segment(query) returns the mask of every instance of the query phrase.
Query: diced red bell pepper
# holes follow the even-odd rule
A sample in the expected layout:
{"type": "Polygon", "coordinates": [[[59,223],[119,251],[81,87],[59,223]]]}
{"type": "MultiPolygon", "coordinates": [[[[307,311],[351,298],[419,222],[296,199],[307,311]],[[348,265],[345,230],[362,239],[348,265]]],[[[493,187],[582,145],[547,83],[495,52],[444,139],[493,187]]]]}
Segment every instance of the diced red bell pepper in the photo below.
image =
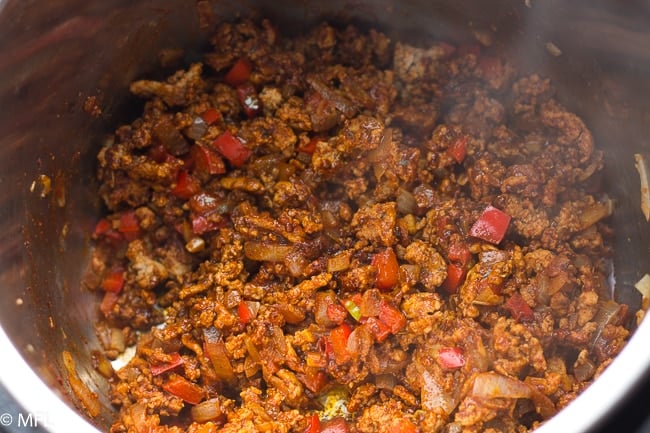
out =
{"type": "Polygon", "coordinates": [[[214,108],[210,108],[201,114],[201,117],[206,124],[210,125],[216,122],[222,118],[221,113],[217,110],[214,108]]]}
{"type": "Polygon", "coordinates": [[[204,390],[199,386],[176,374],[172,374],[167,381],[162,387],[166,391],[190,404],[196,405],[202,401],[205,395],[204,390]]]}
{"type": "Polygon", "coordinates": [[[391,333],[391,328],[376,317],[362,317],[360,321],[370,332],[374,337],[376,341],[380,343],[386,340],[386,339],[391,333]]]}
{"type": "Polygon", "coordinates": [[[321,137],[314,137],[306,144],[302,146],[298,147],[298,151],[310,154],[313,154],[316,149],[316,146],[319,141],[323,141],[321,137]]]}
{"type": "Polygon", "coordinates": [[[110,314],[117,303],[119,298],[119,296],[116,292],[106,291],[102,299],[100,306],[100,310],[106,318],[110,314]]]}
{"type": "Polygon", "coordinates": [[[321,422],[320,433],[349,433],[350,429],[345,419],[341,417],[335,417],[328,420],[321,422]]]}
{"type": "Polygon", "coordinates": [[[391,333],[396,334],[404,328],[406,324],[406,319],[402,312],[397,308],[385,300],[382,300],[380,304],[378,319],[390,328],[391,333]]]}
{"type": "Polygon", "coordinates": [[[499,244],[503,239],[508,228],[511,218],[508,214],[490,205],[488,205],[478,219],[473,225],[470,230],[470,235],[494,244],[499,244]]]}
{"type": "Polygon", "coordinates": [[[321,428],[320,421],[318,414],[314,413],[310,418],[310,420],[309,424],[303,433],[319,433],[321,432],[321,428]]]}
{"type": "Polygon", "coordinates": [[[170,193],[175,196],[182,199],[190,199],[194,195],[201,191],[201,185],[199,181],[184,170],[180,170],[177,176],[176,184],[170,193]]]}
{"type": "Polygon", "coordinates": [[[328,381],[327,374],[321,370],[314,368],[309,368],[308,366],[303,374],[298,375],[299,378],[307,388],[314,393],[318,393],[327,385],[328,381]]]}
{"type": "Polygon", "coordinates": [[[167,162],[170,162],[176,158],[169,153],[165,147],[162,143],[158,143],[153,145],[149,149],[148,154],[151,159],[160,164],[167,162]]]}
{"type": "Polygon", "coordinates": [[[174,352],[169,355],[171,359],[167,362],[160,364],[150,365],[150,370],[153,376],[156,376],[173,369],[183,364],[184,360],[183,359],[178,352],[174,352]]]}
{"type": "Polygon", "coordinates": [[[246,58],[240,58],[235,62],[231,68],[226,74],[224,78],[224,82],[234,87],[238,86],[245,83],[249,80],[252,69],[252,63],[246,58]]]}
{"type": "Polygon", "coordinates": [[[462,267],[465,267],[469,262],[471,258],[471,252],[468,247],[466,243],[462,242],[454,242],[450,244],[447,256],[449,260],[453,263],[457,264],[462,267]]]}
{"type": "Polygon", "coordinates": [[[137,239],[141,235],[141,231],[138,218],[134,210],[124,211],[120,216],[118,231],[123,234],[124,238],[130,241],[137,239]]]}
{"type": "Polygon", "coordinates": [[[466,361],[462,350],[458,347],[444,347],[439,349],[437,359],[439,363],[443,368],[450,369],[456,369],[464,366],[466,361]]]}
{"type": "Polygon", "coordinates": [[[101,218],[97,223],[93,232],[93,238],[95,238],[96,239],[105,234],[110,230],[112,230],[112,223],[106,218],[101,218]]]}
{"type": "Polygon", "coordinates": [[[207,218],[203,216],[199,215],[192,218],[191,219],[192,233],[200,235],[210,230],[210,224],[207,218]]]}
{"type": "Polygon", "coordinates": [[[442,48],[443,54],[443,58],[448,58],[452,56],[456,51],[456,47],[453,45],[447,42],[442,41],[442,42],[437,43],[438,47],[442,48]]]}
{"type": "Polygon", "coordinates": [[[124,239],[123,234],[113,228],[112,222],[106,218],[102,218],[102,219],[98,221],[93,232],[92,238],[97,240],[101,239],[106,241],[114,246],[119,245],[124,239]]]}
{"type": "Polygon", "coordinates": [[[457,57],[463,57],[469,55],[474,55],[478,59],[481,53],[481,46],[476,43],[464,43],[459,46],[457,52],[457,57]]]}
{"type": "Polygon", "coordinates": [[[195,170],[204,175],[211,175],[222,174],[226,172],[225,163],[219,154],[215,151],[202,145],[197,144],[191,147],[190,153],[194,161],[195,170]]]}
{"type": "Polygon", "coordinates": [[[323,354],[329,359],[331,359],[334,357],[334,353],[332,345],[331,340],[328,336],[322,336],[318,341],[317,343],[319,351],[323,354]]]}
{"type": "Polygon", "coordinates": [[[245,113],[248,118],[252,118],[256,116],[261,110],[262,106],[261,101],[257,92],[255,88],[252,84],[247,82],[236,87],[237,92],[240,103],[245,113]]]}
{"type": "Polygon", "coordinates": [[[374,255],[372,261],[372,265],[376,267],[377,271],[376,283],[376,287],[381,290],[389,290],[397,283],[399,274],[399,266],[397,258],[392,248],[389,247],[384,250],[374,255]]]}
{"type": "Polygon", "coordinates": [[[443,283],[441,287],[451,294],[456,293],[461,285],[466,276],[466,272],[465,268],[455,263],[449,263],[447,267],[447,276],[443,283]]]}
{"type": "Polygon", "coordinates": [[[524,322],[533,320],[534,316],[533,310],[531,308],[525,301],[519,293],[515,292],[504,304],[504,307],[510,312],[512,316],[515,320],[524,322]]]}
{"type": "Polygon", "coordinates": [[[405,418],[398,418],[400,419],[395,419],[391,422],[390,426],[387,431],[387,433],[417,433],[417,426],[409,420],[405,418]]]}
{"type": "Polygon", "coordinates": [[[210,220],[206,217],[201,215],[191,217],[192,233],[199,235],[212,231],[219,229],[225,225],[225,220],[218,222],[210,220]]]}
{"type": "Polygon", "coordinates": [[[447,149],[447,153],[459,164],[461,164],[465,158],[467,153],[467,146],[468,138],[464,135],[460,135],[453,141],[451,143],[447,149]]]}
{"type": "Polygon", "coordinates": [[[213,145],[221,155],[223,155],[233,166],[238,167],[242,166],[248,159],[251,155],[252,151],[244,145],[240,139],[236,137],[229,131],[226,131],[218,136],[213,143],[213,145]]]}
{"type": "Polygon", "coordinates": [[[237,310],[240,322],[244,325],[248,324],[254,317],[246,302],[242,300],[242,301],[239,302],[237,310]]]}
{"type": "Polygon", "coordinates": [[[326,314],[329,320],[337,324],[341,324],[347,317],[348,313],[344,306],[337,303],[334,303],[327,305],[326,314]]]}
{"type": "Polygon", "coordinates": [[[115,268],[108,273],[104,278],[101,285],[103,290],[109,292],[118,293],[122,290],[125,283],[124,270],[121,268],[115,268]]]}
{"type": "Polygon", "coordinates": [[[498,57],[488,56],[481,56],[478,61],[477,67],[481,72],[483,79],[488,82],[494,79],[497,79],[503,75],[503,65],[501,61],[498,57]]]}
{"type": "Polygon", "coordinates": [[[349,324],[343,322],[342,324],[331,330],[329,335],[329,339],[334,357],[335,362],[340,366],[350,360],[350,354],[347,349],[347,342],[352,330],[349,324]]]}

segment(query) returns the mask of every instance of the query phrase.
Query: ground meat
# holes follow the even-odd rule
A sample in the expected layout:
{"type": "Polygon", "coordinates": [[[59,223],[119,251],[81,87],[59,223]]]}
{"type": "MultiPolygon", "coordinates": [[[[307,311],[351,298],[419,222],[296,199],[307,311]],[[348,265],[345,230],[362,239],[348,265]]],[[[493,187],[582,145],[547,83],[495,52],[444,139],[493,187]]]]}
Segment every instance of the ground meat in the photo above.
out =
{"type": "Polygon", "coordinates": [[[419,277],[419,281],[426,290],[433,291],[442,284],[447,276],[446,264],[443,258],[434,248],[422,241],[417,240],[407,246],[404,256],[404,259],[409,262],[420,266],[419,277]]]}
{"type": "Polygon", "coordinates": [[[394,234],[397,212],[396,203],[390,203],[377,204],[367,207],[362,208],[355,214],[351,223],[351,227],[356,229],[356,236],[360,239],[386,246],[392,246],[395,242],[395,234],[394,234]]]}
{"type": "Polygon", "coordinates": [[[212,47],[198,62],[162,81],[139,80],[130,85],[132,93],[146,100],[142,116],[120,127],[98,155],[100,195],[109,211],[93,231],[94,249],[84,285],[101,293],[101,320],[96,327],[107,357],[114,360],[127,345],[136,344],[134,357],[110,378],[110,399],[118,411],[110,432],[301,432],[317,430],[363,432],[523,432],[533,430],[584,390],[622,349],[628,337],[627,308],[611,298],[608,278],[612,231],[607,225],[614,204],[589,179],[603,168],[603,157],[582,119],[555,100],[549,79],[519,73],[493,48],[462,49],[436,40],[414,45],[392,41],[379,31],[321,24],[305,34],[285,38],[271,22],[243,19],[213,28],[212,47]]]}

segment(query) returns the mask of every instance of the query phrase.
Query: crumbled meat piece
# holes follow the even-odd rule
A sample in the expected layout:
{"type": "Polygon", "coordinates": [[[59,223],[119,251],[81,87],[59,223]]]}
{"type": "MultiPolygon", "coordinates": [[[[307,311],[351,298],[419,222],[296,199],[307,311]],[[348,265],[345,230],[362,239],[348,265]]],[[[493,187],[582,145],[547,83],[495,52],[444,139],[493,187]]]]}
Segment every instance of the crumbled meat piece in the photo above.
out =
{"type": "Polygon", "coordinates": [[[449,56],[449,46],[442,44],[433,45],[427,48],[419,48],[400,42],[396,42],[394,52],[394,67],[396,75],[399,79],[408,83],[429,77],[435,76],[438,69],[441,65],[441,60],[449,56]]]}
{"type": "Polygon", "coordinates": [[[130,261],[130,266],[135,270],[135,281],[142,289],[152,289],[167,279],[169,274],[167,268],[160,262],[152,258],[148,252],[144,242],[141,240],[135,240],[129,244],[126,254],[126,256],[130,261]]]}
{"type": "Polygon", "coordinates": [[[628,306],[610,300],[606,265],[612,253],[609,219],[614,206],[591,178],[603,169],[603,157],[585,123],[557,101],[549,79],[520,73],[494,47],[484,50],[438,42],[417,46],[392,40],[378,31],[322,23],[304,34],[285,38],[270,21],[244,19],[218,24],[202,15],[202,26],[216,26],[202,60],[162,81],[138,80],[131,85],[132,93],[146,99],[141,117],[116,129],[114,140],[97,153],[99,194],[109,211],[93,231],[94,247],[83,284],[101,297],[96,330],[107,358],[116,359],[127,346],[136,345],[135,356],[110,379],[109,399],[119,411],[110,432],[163,431],[176,433],[259,432],[311,432],[316,416],[325,430],[377,433],[388,431],[518,433],[530,432],[585,390],[622,349],[631,331],[625,327],[628,306]],[[519,390],[516,397],[506,395],[510,386],[519,390]]]}
{"type": "Polygon", "coordinates": [[[441,285],[447,276],[447,265],[443,258],[434,248],[422,241],[416,240],[407,246],[404,256],[404,259],[410,263],[420,265],[419,280],[426,290],[433,291],[440,285],[441,285]]]}
{"type": "Polygon", "coordinates": [[[397,213],[396,204],[394,203],[383,203],[361,208],[354,216],[351,223],[351,227],[356,230],[356,236],[360,239],[378,243],[384,246],[391,246],[396,242],[395,232],[397,213]]]}
{"type": "Polygon", "coordinates": [[[180,72],[174,75],[166,82],[161,82],[146,80],[137,81],[133,83],[130,88],[131,92],[139,96],[149,98],[155,96],[161,98],[168,106],[186,106],[191,102],[204,90],[205,84],[201,78],[202,66],[199,62],[191,66],[187,72],[180,72]]]}

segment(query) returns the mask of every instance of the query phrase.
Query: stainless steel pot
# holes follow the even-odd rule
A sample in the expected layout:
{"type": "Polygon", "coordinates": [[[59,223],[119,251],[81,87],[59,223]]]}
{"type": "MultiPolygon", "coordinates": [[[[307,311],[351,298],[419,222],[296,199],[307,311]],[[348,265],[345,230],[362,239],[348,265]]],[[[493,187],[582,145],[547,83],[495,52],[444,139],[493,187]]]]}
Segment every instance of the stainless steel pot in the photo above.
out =
{"type": "MultiPolygon", "coordinates": [[[[640,210],[639,178],[634,168],[633,153],[650,153],[650,101],[647,96],[650,85],[650,8],[645,2],[533,0],[439,0],[332,0],[324,2],[298,0],[252,1],[143,0],[138,2],[73,0],[40,1],[0,0],[0,286],[3,294],[0,306],[0,382],[22,406],[21,413],[10,413],[12,423],[32,417],[53,432],[107,430],[114,414],[106,395],[107,385],[92,367],[90,352],[98,346],[92,327],[97,299],[79,286],[89,251],[89,234],[100,212],[94,181],[94,155],[105,136],[130,114],[133,101],[126,91],[129,81],[153,73],[168,53],[183,50],[183,61],[192,60],[212,20],[226,20],[240,13],[271,17],[283,31],[296,31],[322,19],[349,20],[379,27],[395,38],[456,38],[460,35],[492,38],[521,63],[521,67],[552,77],[564,103],[585,118],[607,158],[606,188],[617,204],[614,219],[617,255],[615,262],[616,296],[636,308],[640,299],[632,285],[650,269],[650,226],[640,210]],[[73,354],[78,377],[98,395],[102,411],[90,420],[72,391],[62,361],[63,349],[73,354]],[[92,96],[103,113],[95,118],[83,109],[92,96]],[[199,19],[198,9],[214,12],[206,19],[199,19]]],[[[587,391],[538,431],[584,432],[603,424],[650,369],[650,322],[639,327],[621,355],[587,391]]]]}

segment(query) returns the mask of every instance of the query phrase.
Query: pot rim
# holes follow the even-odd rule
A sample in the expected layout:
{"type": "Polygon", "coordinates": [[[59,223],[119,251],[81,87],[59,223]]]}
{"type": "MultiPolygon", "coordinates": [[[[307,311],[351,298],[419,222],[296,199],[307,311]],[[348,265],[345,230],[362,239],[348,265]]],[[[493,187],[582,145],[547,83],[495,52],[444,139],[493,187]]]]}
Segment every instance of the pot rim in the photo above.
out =
{"type": "Polygon", "coordinates": [[[98,429],[92,425],[76,411],[63,401],[61,397],[50,388],[43,381],[29,365],[9,339],[3,328],[0,325],[0,352],[3,358],[3,365],[12,367],[3,371],[0,377],[0,382],[19,405],[19,413],[4,412],[0,422],[4,426],[18,427],[21,420],[26,423],[31,419],[32,424],[26,424],[40,427],[49,432],[74,432],[101,433],[98,429]]]}
{"type": "Polygon", "coordinates": [[[612,362],[592,384],[565,407],[536,430],[535,433],[550,433],[559,431],[581,433],[595,430],[600,425],[609,417],[615,415],[616,409],[620,408],[639,386],[647,372],[648,361],[650,357],[650,326],[650,320],[643,320],[639,327],[635,330],[621,352],[614,358],[612,362]]]}
{"type": "MultiPolygon", "coordinates": [[[[621,352],[594,382],[567,406],[537,429],[535,433],[548,433],[560,431],[578,433],[592,431],[617,409],[633,391],[644,377],[647,370],[640,365],[640,360],[650,359],[650,334],[650,321],[644,320],[635,332],[621,352]]],[[[57,393],[45,384],[19,353],[0,326],[0,350],[7,365],[12,365],[11,371],[6,370],[0,377],[0,382],[18,403],[23,412],[19,414],[9,414],[15,417],[21,416],[25,418],[31,415],[50,432],[72,431],[94,433],[100,433],[100,431],[64,402],[57,393]]]]}

